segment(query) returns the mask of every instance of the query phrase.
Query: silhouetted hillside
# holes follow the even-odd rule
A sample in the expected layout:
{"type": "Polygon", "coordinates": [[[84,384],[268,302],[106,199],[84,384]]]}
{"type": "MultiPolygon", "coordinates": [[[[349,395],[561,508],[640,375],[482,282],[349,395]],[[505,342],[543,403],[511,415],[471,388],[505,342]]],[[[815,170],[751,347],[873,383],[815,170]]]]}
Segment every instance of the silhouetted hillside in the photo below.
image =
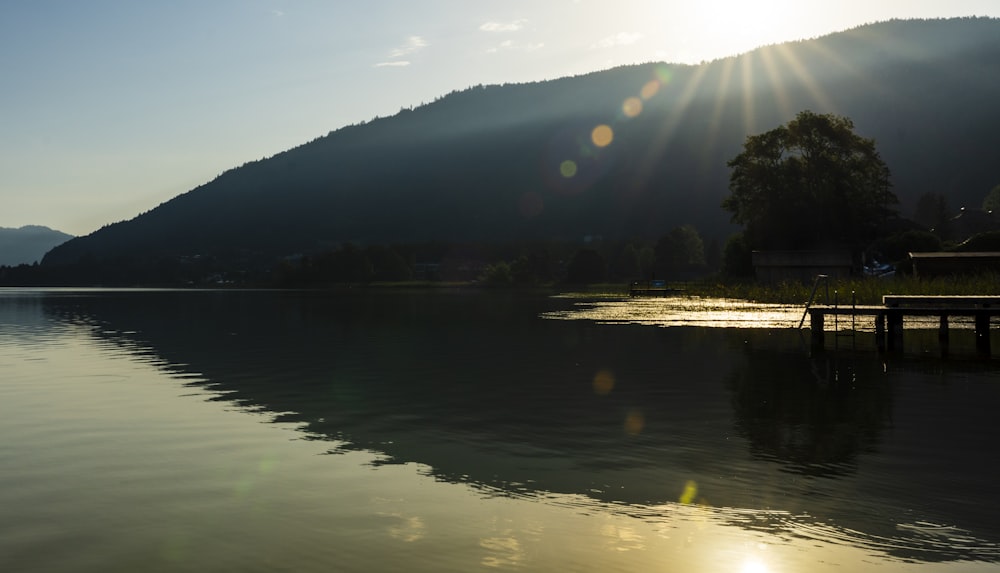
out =
{"type": "Polygon", "coordinates": [[[1000,19],[955,19],[877,23],[817,39],[765,47],[743,55],[696,66],[650,63],[538,83],[468,88],[398,115],[342,128],[294,149],[234,169],[129,221],[116,223],[52,249],[43,265],[142,257],[275,257],[314,252],[341,243],[497,242],[539,240],[579,241],[585,236],[654,238],[681,224],[693,224],[705,237],[723,238],[733,230],[719,202],[728,194],[728,160],[738,153],[746,136],[776,127],[804,109],[851,117],[859,134],[875,138],[906,214],[922,192],[946,193],[952,205],[978,205],[987,191],[1000,181],[1000,137],[1000,19]],[[611,142],[601,148],[590,135],[599,124],[611,127],[611,142]]]}
{"type": "Polygon", "coordinates": [[[24,264],[33,264],[42,260],[43,256],[52,248],[74,237],[71,235],[42,226],[35,226],[31,225],[18,228],[6,228],[0,227],[0,266],[14,266],[24,264]]]}

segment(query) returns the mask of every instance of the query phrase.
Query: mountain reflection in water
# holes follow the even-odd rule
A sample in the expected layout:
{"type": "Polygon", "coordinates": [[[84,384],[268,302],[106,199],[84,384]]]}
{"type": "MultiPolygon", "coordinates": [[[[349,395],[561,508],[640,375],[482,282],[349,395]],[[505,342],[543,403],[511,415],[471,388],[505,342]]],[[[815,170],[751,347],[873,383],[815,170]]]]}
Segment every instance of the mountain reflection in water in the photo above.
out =
{"type": "MultiPolygon", "coordinates": [[[[679,502],[695,505],[734,525],[788,538],[831,541],[870,549],[906,560],[1000,560],[1000,529],[995,518],[1000,502],[991,407],[1000,397],[996,362],[949,362],[906,356],[887,362],[874,352],[830,352],[814,358],[803,352],[794,308],[745,309],[735,328],[704,328],[722,321],[719,309],[688,309],[687,326],[581,316],[577,299],[506,293],[372,292],[333,293],[196,292],[106,293],[46,297],[43,311],[54,322],[91,325],[95,335],[156,358],[164,368],[246,409],[271,413],[274,421],[295,422],[313,439],[331,441],[330,452],[376,451],[382,464],[419,462],[437,479],[466,484],[489,495],[544,498],[553,493],[610,504],[640,519],[660,515],[679,502]]],[[[626,303],[649,309],[656,305],[640,300],[626,303]]]]}

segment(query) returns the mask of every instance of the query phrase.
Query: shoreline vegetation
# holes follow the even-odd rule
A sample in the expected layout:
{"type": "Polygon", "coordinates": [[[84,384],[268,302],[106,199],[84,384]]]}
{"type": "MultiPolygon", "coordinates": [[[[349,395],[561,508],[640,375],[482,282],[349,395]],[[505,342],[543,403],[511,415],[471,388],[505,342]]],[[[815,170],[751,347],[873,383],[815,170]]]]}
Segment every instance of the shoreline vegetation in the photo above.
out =
{"type": "MultiPolygon", "coordinates": [[[[923,278],[910,275],[887,278],[859,277],[830,278],[826,283],[818,282],[812,303],[850,305],[880,305],[883,295],[1000,295],[1000,273],[988,272],[974,275],[954,275],[923,278]]],[[[346,290],[449,289],[468,291],[534,291],[569,297],[606,298],[629,298],[630,282],[576,284],[564,283],[549,283],[530,285],[496,284],[480,281],[412,281],[375,281],[364,283],[344,283],[298,288],[222,284],[216,285],[197,285],[196,289],[227,289],[238,290],[253,289],[297,291],[332,292],[346,290]]],[[[753,281],[729,281],[708,278],[691,281],[667,281],[666,286],[671,290],[670,294],[642,296],[636,298],[694,297],[728,299],[769,304],[806,305],[814,288],[814,283],[789,282],[766,284],[753,281]]],[[[177,288],[177,285],[135,285],[127,288],[177,288]]],[[[101,285],[62,285],[58,288],[101,288],[101,285]]],[[[54,286],[5,285],[9,288],[53,288],[54,286]]]]}
{"type": "MultiPolygon", "coordinates": [[[[833,304],[835,299],[839,304],[880,305],[884,295],[1000,295],[1000,273],[989,272],[975,275],[955,275],[926,278],[910,276],[898,276],[891,278],[858,277],[832,278],[826,283],[821,282],[817,285],[813,303],[818,304],[833,304]]],[[[774,304],[806,305],[813,291],[814,283],[787,282],[776,284],[766,284],[749,281],[729,282],[710,279],[689,281],[667,281],[666,286],[673,291],[669,294],[636,297],[643,298],[697,297],[743,300],[750,302],[774,304]]],[[[442,289],[500,291],[533,291],[550,293],[554,295],[602,298],[629,298],[629,282],[578,284],[556,283],[533,285],[498,285],[475,281],[440,282],[436,281],[406,281],[402,282],[374,282],[366,284],[334,286],[307,290],[337,290],[347,288],[370,289],[442,289]]]]}
{"type": "MultiPolygon", "coordinates": [[[[976,275],[960,275],[925,278],[910,276],[899,276],[886,279],[867,277],[830,278],[827,284],[819,282],[813,302],[819,304],[833,304],[835,297],[839,304],[876,305],[882,304],[882,296],[890,295],[1000,295],[1000,273],[985,273],[976,275]]],[[[815,286],[811,283],[792,282],[775,284],[765,284],[753,282],[726,282],[705,280],[686,282],[667,282],[667,286],[680,292],[676,295],[666,296],[692,296],[744,300],[752,302],[781,304],[806,305],[815,286]]],[[[602,284],[579,288],[579,293],[594,296],[629,296],[628,285],[602,284]]]]}

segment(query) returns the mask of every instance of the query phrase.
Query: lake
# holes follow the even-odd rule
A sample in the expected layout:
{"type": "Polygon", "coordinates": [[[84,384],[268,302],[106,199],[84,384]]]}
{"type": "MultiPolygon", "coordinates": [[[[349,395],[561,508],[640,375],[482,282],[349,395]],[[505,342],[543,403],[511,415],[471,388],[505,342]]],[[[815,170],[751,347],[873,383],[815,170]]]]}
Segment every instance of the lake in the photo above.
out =
{"type": "Polygon", "coordinates": [[[509,292],[401,289],[310,292],[0,289],[0,571],[35,572],[144,571],[633,571],[769,573],[812,571],[1000,571],[1000,455],[997,451],[1000,361],[976,359],[971,330],[953,333],[948,360],[935,353],[935,330],[909,330],[903,354],[879,355],[868,336],[832,337],[825,352],[811,352],[797,328],[802,308],[685,298],[619,300],[509,292]]]}

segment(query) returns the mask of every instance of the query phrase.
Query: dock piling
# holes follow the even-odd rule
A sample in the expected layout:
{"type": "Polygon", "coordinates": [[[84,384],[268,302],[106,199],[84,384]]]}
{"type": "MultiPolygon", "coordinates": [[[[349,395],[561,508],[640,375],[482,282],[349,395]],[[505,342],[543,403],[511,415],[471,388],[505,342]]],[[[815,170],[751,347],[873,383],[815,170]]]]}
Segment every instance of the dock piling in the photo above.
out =
{"type": "Polygon", "coordinates": [[[980,312],[975,314],[975,332],[977,352],[980,356],[990,356],[990,314],[986,312],[980,312]]]}
{"type": "Polygon", "coordinates": [[[821,305],[807,306],[807,311],[811,318],[812,344],[814,350],[822,349],[824,344],[824,316],[829,314],[834,316],[835,326],[839,330],[838,316],[850,314],[852,318],[852,332],[856,331],[854,319],[857,315],[874,317],[876,345],[879,351],[903,352],[904,328],[904,316],[939,317],[938,337],[942,356],[947,356],[950,350],[950,317],[955,316],[973,317],[975,325],[976,354],[983,357],[989,357],[991,353],[991,341],[990,324],[992,317],[1000,315],[1000,296],[947,296],[929,295],[925,296],[891,295],[883,296],[883,305],[855,305],[853,299],[850,307],[840,307],[836,291],[833,305],[821,305]]]}
{"type": "Polygon", "coordinates": [[[820,350],[824,348],[824,314],[813,309],[810,309],[810,326],[812,346],[813,350],[820,350]]]}

